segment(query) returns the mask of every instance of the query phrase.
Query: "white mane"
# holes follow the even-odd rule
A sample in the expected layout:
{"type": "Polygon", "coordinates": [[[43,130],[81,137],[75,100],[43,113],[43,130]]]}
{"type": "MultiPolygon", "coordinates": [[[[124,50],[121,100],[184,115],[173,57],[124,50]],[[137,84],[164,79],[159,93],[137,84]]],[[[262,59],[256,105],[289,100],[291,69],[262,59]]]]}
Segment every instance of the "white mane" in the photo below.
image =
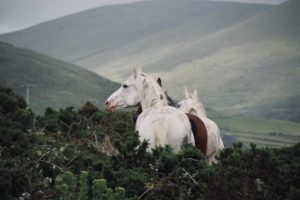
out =
{"type": "Polygon", "coordinates": [[[206,113],[204,105],[200,102],[198,98],[197,92],[195,89],[193,93],[189,93],[185,87],[185,99],[184,99],[178,103],[182,107],[181,109],[188,113],[193,114],[199,117],[206,117],[206,113]]]}
{"type": "Polygon", "coordinates": [[[193,102],[191,109],[191,113],[194,114],[193,112],[195,112],[195,115],[202,117],[202,116],[205,117],[206,117],[206,111],[204,106],[203,103],[198,100],[198,97],[195,101],[194,99],[193,102]]]}
{"type": "Polygon", "coordinates": [[[139,88],[139,97],[140,95],[142,109],[144,110],[150,107],[157,106],[161,106],[168,105],[167,98],[164,91],[163,90],[153,78],[144,73],[140,73],[141,78],[139,80],[136,84],[137,84],[137,88],[139,88]]]}

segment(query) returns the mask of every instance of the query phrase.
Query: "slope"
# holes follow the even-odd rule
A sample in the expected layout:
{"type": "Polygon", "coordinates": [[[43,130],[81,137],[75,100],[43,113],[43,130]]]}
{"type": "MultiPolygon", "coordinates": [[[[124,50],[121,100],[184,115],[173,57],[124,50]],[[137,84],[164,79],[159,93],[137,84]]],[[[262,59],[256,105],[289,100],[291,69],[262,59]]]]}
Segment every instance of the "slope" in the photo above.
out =
{"type": "MultiPolygon", "coordinates": [[[[130,4],[100,7],[51,21],[20,31],[0,36],[0,40],[8,42],[20,47],[24,47],[58,58],[75,63],[79,63],[89,67],[88,62],[83,60],[91,57],[94,58],[108,51],[122,47],[147,37],[165,30],[171,29],[194,20],[200,20],[195,28],[205,33],[231,25],[243,20],[269,7],[270,6],[222,2],[214,2],[187,0],[154,0],[152,1],[140,2],[130,4]]],[[[92,63],[95,64],[99,59],[92,63]]],[[[181,35],[186,33],[180,32],[181,35]]]]}
{"type": "Polygon", "coordinates": [[[300,123],[278,120],[270,120],[258,118],[248,117],[216,117],[215,120],[221,129],[222,136],[226,141],[226,136],[234,139],[248,145],[252,143],[256,144],[260,146],[278,147],[291,145],[296,143],[300,141],[300,123]]]}
{"type": "Polygon", "coordinates": [[[32,109],[39,114],[43,112],[46,107],[52,107],[56,109],[67,106],[77,106],[87,101],[89,101],[102,107],[103,103],[109,94],[117,88],[118,84],[93,73],[76,66],[37,53],[30,50],[17,48],[7,43],[0,42],[0,84],[13,89],[17,93],[25,97],[27,85],[29,89],[29,104],[32,109]]]}
{"type": "Polygon", "coordinates": [[[271,7],[262,5],[220,2],[167,0],[165,1],[151,1],[136,3],[128,5],[103,7],[69,16],[33,27],[23,31],[1,36],[4,39],[19,45],[38,50],[71,61],[117,81],[123,81],[131,71],[132,65],[142,65],[145,70],[163,78],[165,86],[171,95],[180,99],[183,86],[191,88],[198,88],[203,103],[213,109],[229,115],[253,115],[262,117],[300,121],[300,100],[299,77],[299,17],[299,0],[291,1],[278,6],[271,7]]]}
{"type": "Polygon", "coordinates": [[[300,88],[296,86],[300,84],[300,26],[299,15],[300,1],[290,1],[258,15],[238,25],[212,34],[197,41],[192,45],[173,53],[173,54],[165,60],[171,60],[175,58],[180,61],[165,77],[167,83],[171,83],[170,87],[176,90],[176,86],[185,85],[198,88],[203,98],[209,105],[213,106],[217,109],[230,112],[234,114],[250,114],[282,119],[287,119],[295,121],[300,121],[299,111],[300,109],[300,88]],[[176,80],[177,84],[172,83],[172,80],[176,80]]]}
{"type": "Polygon", "coordinates": [[[299,1],[291,1],[267,10],[231,26],[226,26],[221,29],[215,29],[207,34],[201,34],[207,30],[201,31],[202,26],[197,25],[199,21],[191,21],[182,25],[148,37],[126,46],[108,52],[95,58],[96,63],[90,59],[88,65],[98,64],[92,68],[99,73],[111,77],[115,80],[122,81],[131,72],[129,64],[142,65],[147,71],[163,78],[166,87],[171,95],[180,98],[183,87],[197,88],[205,105],[214,109],[230,115],[252,115],[276,119],[283,119],[295,121],[300,121],[300,88],[296,86],[300,84],[300,22],[299,1]]]}

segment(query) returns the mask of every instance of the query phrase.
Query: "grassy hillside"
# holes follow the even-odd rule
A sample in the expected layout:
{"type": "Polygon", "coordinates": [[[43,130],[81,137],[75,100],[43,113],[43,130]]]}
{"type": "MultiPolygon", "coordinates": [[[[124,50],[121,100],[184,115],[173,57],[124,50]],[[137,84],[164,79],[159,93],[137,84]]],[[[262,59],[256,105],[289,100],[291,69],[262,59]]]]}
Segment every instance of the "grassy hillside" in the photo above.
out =
{"type": "Polygon", "coordinates": [[[32,51],[31,50],[16,48],[12,45],[0,42],[0,84],[13,89],[16,93],[25,97],[28,83],[30,86],[29,94],[30,106],[35,111],[39,113],[43,112],[45,108],[49,106],[57,109],[62,107],[79,105],[86,101],[90,101],[103,108],[104,102],[108,95],[118,87],[118,84],[74,65],[69,64],[32,51]]]}
{"type": "MultiPolygon", "coordinates": [[[[25,46],[78,64],[116,81],[124,81],[132,70],[132,65],[141,65],[145,71],[162,78],[164,87],[172,97],[178,99],[182,98],[183,86],[190,88],[197,88],[200,99],[213,113],[212,118],[219,123],[223,133],[232,134],[236,139],[245,143],[254,142],[260,145],[279,146],[292,144],[299,141],[299,123],[290,123],[285,120],[300,122],[300,56],[300,1],[293,0],[278,6],[271,6],[222,2],[166,0],[141,2],[128,5],[120,5],[97,8],[49,22],[18,32],[0,36],[0,38],[20,46],[25,46]]],[[[19,88],[19,93],[24,92],[25,88],[19,88]]]]}
{"type": "Polygon", "coordinates": [[[254,143],[260,146],[278,147],[287,146],[294,144],[300,141],[300,124],[286,121],[272,120],[261,119],[257,118],[245,117],[227,117],[223,118],[217,117],[215,119],[219,126],[220,126],[223,137],[228,134],[234,137],[238,141],[242,142],[246,144],[254,143]]]}
{"type": "Polygon", "coordinates": [[[171,29],[194,20],[198,21],[198,25],[195,28],[200,30],[205,33],[215,29],[220,29],[226,26],[231,25],[267,8],[267,6],[217,2],[213,2],[186,0],[151,0],[153,1],[140,2],[123,5],[107,6],[93,9],[41,24],[18,32],[2,35],[0,39],[16,45],[20,47],[26,47],[42,53],[62,59],[66,61],[79,62],[83,60],[92,58],[108,51],[122,47],[162,31],[171,29]]]}
{"type": "MultiPolygon", "coordinates": [[[[200,98],[207,106],[230,115],[238,115],[242,114],[263,117],[296,121],[300,121],[300,88],[295,86],[300,85],[300,40],[299,1],[290,1],[281,5],[273,7],[246,19],[231,25],[225,23],[227,18],[223,17],[221,21],[224,26],[217,28],[211,15],[206,18],[196,19],[170,29],[163,31],[122,47],[107,52],[107,53],[83,60],[79,63],[83,65],[87,64],[93,66],[92,70],[116,80],[122,81],[131,73],[130,64],[143,65],[145,70],[161,77],[171,96],[180,97],[184,86],[191,88],[197,88],[200,94],[200,98]]],[[[229,17],[228,13],[221,15],[229,17]]],[[[234,13],[235,18],[238,13],[234,13]]]]}
{"type": "MultiPolygon", "coordinates": [[[[189,87],[197,87],[204,97],[203,101],[210,107],[221,110],[232,107],[245,99],[247,94],[242,93],[236,100],[226,95],[233,90],[231,85],[227,84],[227,81],[232,81],[239,76],[239,72],[233,73],[237,66],[226,66],[226,70],[234,75],[222,77],[225,68],[218,63],[214,64],[215,68],[222,69],[219,73],[211,69],[211,63],[202,63],[203,59],[211,58],[209,62],[216,61],[214,56],[220,49],[227,49],[228,45],[223,44],[229,39],[221,36],[215,40],[213,36],[232,28],[257,14],[271,7],[263,5],[220,2],[169,0],[163,1],[151,1],[141,2],[125,5],[110,6],[97,8],[38,25],[19,32],[2,35],[0,39],[7,41],[19,46],[28,48],[78,64],[116,81],[121,81],[131,73],[132,65],[140,65],[150,72],[156,72],[163,77],[165,84],[171,95],[176,97],[180,96],[183,84],[189,87]],[[207,70],[216,76],[208,74],[207,70]],[[212,79],[215,84],[210,84],[212,79]],[[207,90],[207,86],[213,87],[207,90]]],[[[241,92],[239,87],[236,92],[241,92]]],[[[235,113],[242,110],[234,110],[235,113]]],[[[240,73],[245,73],[239,69],[240,73]]]]}
{"type": "MultiPolygon", "coordinates": [[[[291,1],[260,14],[233,27],[215,33],[203,38],[187,48],[172,55],[177,57],[181,62],[174,68],[165,75],[165,81],[172,90],[179,91],[178,86],[185,85],[198,88],[204,102],[214,108],[237,114],[245,113],[267,117],[282,118],[299,121],[299,110],[300,88],[295,86],[300,84],[299,74],[300,76],[300,26],[299,15],[300,1],[291,1]],[[179,59],[183,52],[187,54],[187,59],[179,59]]],[[[169,57],[170,60],[175,57],[169,57]]]]}
{"type": "Polygon", "coordinates": [[[180,98],[183,86],[198,89],[202,100],[207,106],[230,115],[243,114],[271,118],[299,121],[300,117],[300,88],[294,86],[300,84],[299,71],[300,56],[299,1],[291,1],[278,6],[274,6],[221,2],[167,0],[165,1],[151,1],[115,6],[101,7],[65,17],[14,33],[2,35],[0,39],[11,42],[16,45],[33,49],[78,64],[116,81],[123,81],[131,71],[132,65],[142,65],[145,70],[163,78],[165,85],[171,96],[180,98]]]}

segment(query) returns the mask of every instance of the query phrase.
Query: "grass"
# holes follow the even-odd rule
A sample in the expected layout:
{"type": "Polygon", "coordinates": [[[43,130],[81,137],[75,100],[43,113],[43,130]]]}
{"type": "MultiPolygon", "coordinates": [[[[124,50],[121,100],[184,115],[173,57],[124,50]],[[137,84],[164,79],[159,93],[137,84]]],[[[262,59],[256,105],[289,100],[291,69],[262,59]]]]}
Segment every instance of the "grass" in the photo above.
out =
{"type": "MultiPolygon", "coordinates": [[[[204,105],[215,110],[225,116],[256,116],[254,117],[235,117],[221,118],[214,115],[222,130],[233,135],[239,140],[247,143],[254,142],[260,145],[270,145],[275,146],[292,144],[299,141],[299,123],[291,123],[284,120],[291,120],[300,122],[300,86],[300,54],[299,1],[295,0],[273,7],[258,5],[227,3],[205,2],[197,1],[197,7],[194,1],[184,1],[189,6],[183,6],[181,1],[152,1],[122,6],[114,6],[94,9],[46,23],[15,33],[1,36],[0,38],[14,43],[18,45],[36,49],[44,53],[72,61],[116,81],[124,81],[132,71],[132,65],[140,65],[148,72],[155,76],[160,76],[169,95],[177,99],[182,99],[183,86],[193,89],[197,87],[200,98],[204,105]],[[267,120],[262,118],[275,118],[283,120],[267,120]],[[186,12],[192,10],[196,12],[186,12]]],[[[96,101],[96,105],[101,105],[104,100],[104,96],[109,94],[110,89],[103,93],[108,86],[104,83],[94,83],[90,85],[91,76],[82,76],[78,68],[72,67],[77,69],[77,73],[62,72],[58,84],[65,86],[60,90],[54,81],[49,80],[46,88],[53,85],[55,89],[47,92],[48,96],[39,97],[43,102],[52,100],[49,106],[61,101],[72,102],[78,102],[90,97],[96,101]],[[63,81],[70,73],[73,77],[71,82],[63,81]],[[72,91],[65,91],[66,87],[72,91]],[[92,88],[89,92],[85,88],[92,88]]],[[[11,82],[9,86],[20,92],[25,88],[18,89],[13,86],[26,83],[33,78],[31,73],[23,82],[11,82]]],[[[4,78],[9,77],[11,81],[18,80],[18,74],[6,73],[7,68],[1,71],[4,78]]],[[[30,67],[30,62],[16,62],[24,68],[30,67]]],[[[34,77],[47,80],[47,76],[40,78],[38,73],[34,77]]],[[[50,74],[45,69],[43,73],[50,74]]],[[[39,92],[44,91],[39,86],[39,92]]]]}
{"type": "Polygon", "coordinates": [[[0,84],[4,86],[12,89],[18,94],[24,97],[26,96],[26,85],[29,84],[34,87],[30,87],[30,107],[39,114],[43,113],[46,107],[52,107],[56,109],[63,108],[67,106],[78,106],[87,101],[93,102],[95,104],[100,107],[104,107],[105,100],[118,86],[118,84],[111,81],[77,66],[60,61],[44,55],[39,54],[30,50],[17,48],[8,44],[0,42],[0,84]]]}
{"type": "Polygon", "coordinates": [[[277,120],[270,120],[251,117],[224,117],[220,118],[215,118],[216,121],[221,128],[221,132],[225,132],[230,134],[234,136],[237,140],[242,142],[246,144],[254,143],[260,146],[275,146],[277,147],[291,145],[296,143],[300,141],[300,123],[296,123],[287,121],[277,120]]]}

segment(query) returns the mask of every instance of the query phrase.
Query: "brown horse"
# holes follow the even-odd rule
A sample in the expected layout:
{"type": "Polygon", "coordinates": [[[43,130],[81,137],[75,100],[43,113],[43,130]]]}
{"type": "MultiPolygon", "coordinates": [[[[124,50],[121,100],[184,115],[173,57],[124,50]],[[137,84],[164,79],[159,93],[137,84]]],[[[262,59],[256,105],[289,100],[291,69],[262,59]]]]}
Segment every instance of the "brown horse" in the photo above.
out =
{"type": "MultiPolygon", "coordinates": [[[[203,122],[200,118],[194,115],[186,113],[186,114],[188,117],[191,124],[192,131],[194,135],[195,143],[196,148],[200,150],[204,155],[206,155],[207,145],[207,130],[204,123],[203,122]]],[[[138,117],[142,112],[142,108],[140,104],[139,105],[137,110],[132,117],[135,124],[136,122],[136,121],[138,117]]],[[[172,99],[167,95],[166,95],[168,99],[168,104],[172,106],[174,106],[176,105],[172,99]]],[[[162,79],[158,78],[157,82],[161,87],[162,85],[161,80],[162,79]]]]}

